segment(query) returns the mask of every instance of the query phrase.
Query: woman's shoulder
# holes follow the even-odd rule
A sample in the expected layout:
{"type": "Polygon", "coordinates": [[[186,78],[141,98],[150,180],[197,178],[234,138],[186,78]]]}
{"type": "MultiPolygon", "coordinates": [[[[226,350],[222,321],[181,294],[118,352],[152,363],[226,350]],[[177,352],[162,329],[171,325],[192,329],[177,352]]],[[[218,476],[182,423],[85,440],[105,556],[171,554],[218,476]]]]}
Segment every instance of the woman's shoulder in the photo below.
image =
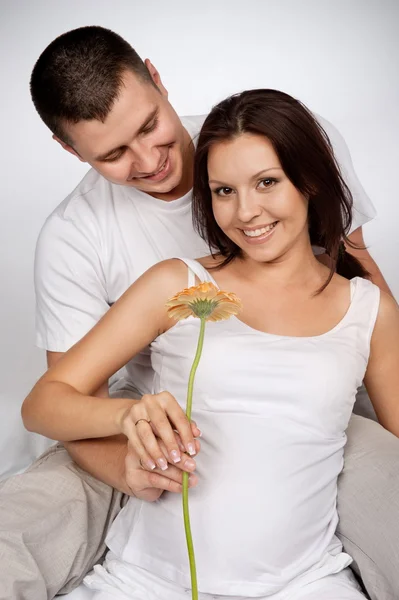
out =
{"type": "Polygon", "coordinates": [[[176,294],[178,291],[188,287],[190,269],[197,263],[207,270],[217,265],[219,261],[215,260],[212,256],[194,259],[183,257],[176,257],[164,260],[150,267],[141,277],[146,286],[154,286],[159,289],[172,295],[176,294]]]}
{"type": "Polygon", "coordinates": [[[188,267],[184,259],[178,258],[177,257],[164,260],[157,263],[151,267],[139,278],[145,280],[146,284],[151,283],[164,289],[168,289],[170,288],[176,291],[176,288],[180,289],[186,286],[188,267]]]}
{"type": "Polygon", "coordinates": [[[379,290],[379,305],[376,326],[383,329],[384,328],[390,329],[393,326],[397,326],[399,334],[399,306],[396,300],[388,293],[382,290],[379,290]]]}

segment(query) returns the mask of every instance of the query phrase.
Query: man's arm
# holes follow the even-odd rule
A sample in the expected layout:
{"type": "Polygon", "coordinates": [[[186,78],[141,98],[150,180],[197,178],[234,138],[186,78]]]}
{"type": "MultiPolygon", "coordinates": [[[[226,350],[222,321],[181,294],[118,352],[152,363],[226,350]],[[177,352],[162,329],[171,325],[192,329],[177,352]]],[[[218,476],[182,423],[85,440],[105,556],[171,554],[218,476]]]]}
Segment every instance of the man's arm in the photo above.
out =
{"type": "MultiPolygon", "coordinates": [[[[181,463],[177,466],[168,465],[167,474],[156,469],[152,472],[143,470],[136,455],[128,448],[126,436],[121,435],[106,438],[102,438],[64,442],[65,447],[73,460],[83,469],[101,481],[113,487],[126,494],[135,496],[148,501],[155,501],[165,490],[177,493],[181,492],[182,476],[183,469],[189,472],[194,471],[196,465],[194,460],[186,455],[182,456],[181,463]]],[[[47,363],[49,368],[54,365],[64,354],[60,352],[47,352],[47,363]]],[[[104,398],[109,397],[107,381],[97,391],[94,396],[104,398]]],[[[190,475],[190,482],[193,487],[197,482],[196,475],[190,475]]],[[[197,451],[199,451],[199,443],[197,443],[197,451]]]]}
{"type": "Polygon", "coordinates": [[[382,290],[386,292],[392,296],[392,293],[387,284],[379,268],[365,247],[365,243],[364,241],[362,227],[359,227],[348,236],[348,239],[358,247],[354,248],[347,244],[345,245],[346,251],[359,260],[363,266],[370,274],[372,282],[382,290]]]}

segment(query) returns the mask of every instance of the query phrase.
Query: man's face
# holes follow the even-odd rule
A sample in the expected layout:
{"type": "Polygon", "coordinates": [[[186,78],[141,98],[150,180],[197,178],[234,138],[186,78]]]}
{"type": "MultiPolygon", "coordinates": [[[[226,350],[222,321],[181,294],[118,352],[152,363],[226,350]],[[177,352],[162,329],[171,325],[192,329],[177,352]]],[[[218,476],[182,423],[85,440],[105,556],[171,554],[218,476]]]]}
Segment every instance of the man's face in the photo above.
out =
{"type": "Polygon", "coordinates": [[[76,124],[67,124],[66,131],[73,144],[73,148],[63,144],[66,149],[78,155],[81,160],[88,163],[109,181],[118,184],[133,187],[152,195],[167,200],[173,199],[186,193],[191,186],[193,151],[190,138],[167,98],[167,93],[160,82],[157,87],[141,80],[133,73],[127,71],[123,79],[123,84],[111,110],[104,122],[97,120],[81,121],[76,124]]]}

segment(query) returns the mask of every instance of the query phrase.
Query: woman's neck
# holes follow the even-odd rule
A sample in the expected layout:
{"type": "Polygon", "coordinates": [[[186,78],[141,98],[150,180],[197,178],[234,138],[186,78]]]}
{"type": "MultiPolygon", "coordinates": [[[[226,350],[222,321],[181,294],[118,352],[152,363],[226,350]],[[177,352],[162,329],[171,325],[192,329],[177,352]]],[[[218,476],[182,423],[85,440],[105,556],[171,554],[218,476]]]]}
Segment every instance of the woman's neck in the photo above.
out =
{"type": "Polygon", "coordinates": [[[329,274],[329,269],[318,261],[314,255],[310,243],[304,243],[301,248],[296,245],[276,260],[269,262],[260,262],[245,256],[242,258],[238,258],[231,263],[232,272],[234,270],[236,274],[250,282],[255,283],[266,282],[280,288],[288,288],[307,287],[317,289],[321,287],[327,279],[329,274]]]}

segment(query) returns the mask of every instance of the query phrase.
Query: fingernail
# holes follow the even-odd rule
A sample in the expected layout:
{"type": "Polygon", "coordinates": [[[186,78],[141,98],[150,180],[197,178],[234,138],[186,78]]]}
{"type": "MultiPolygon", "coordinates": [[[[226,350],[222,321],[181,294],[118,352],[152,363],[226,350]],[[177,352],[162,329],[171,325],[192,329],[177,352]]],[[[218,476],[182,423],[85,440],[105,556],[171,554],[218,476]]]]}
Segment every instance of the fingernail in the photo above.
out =
{"type": "Polygon", "coordinates": [[[170,451],[171,457],[174,463],[176,463],[180,462],[181,458],[181,457],[178,451],[174,450],[170,451]]]}
{"type": "Polygon", "coordinates": [[[149,469],[154,470],[156,468],[156,464],[150,459],[147,461],[147,465],[149,469]]]}
{"type": "Polygon", "coordinates": [[[197,428],[198,432],[199,432],[197,437],[202,437],[202,431],[201,430],[197,428]]]}
{"type": "Polygon", "coordinates": [[[193,444],[191,443],[189,443],[187,447],[188,449],[188,453],[192,456],[196,454],[196,452],[193,444]]]}
{"type": "Polygon", "coordinates": [[[189,458],[187,458],[185,462],[185,465],[188,469],[193,470],[196,468],[196,464],[195,461],[189,458]]]}
{"type": "Polygon", "coordinates": [[[166,460],[162,458],[159,458],[157,461],[158,464],[161,469],[162,470],[166,470],[168,467],[166,460]]]}

